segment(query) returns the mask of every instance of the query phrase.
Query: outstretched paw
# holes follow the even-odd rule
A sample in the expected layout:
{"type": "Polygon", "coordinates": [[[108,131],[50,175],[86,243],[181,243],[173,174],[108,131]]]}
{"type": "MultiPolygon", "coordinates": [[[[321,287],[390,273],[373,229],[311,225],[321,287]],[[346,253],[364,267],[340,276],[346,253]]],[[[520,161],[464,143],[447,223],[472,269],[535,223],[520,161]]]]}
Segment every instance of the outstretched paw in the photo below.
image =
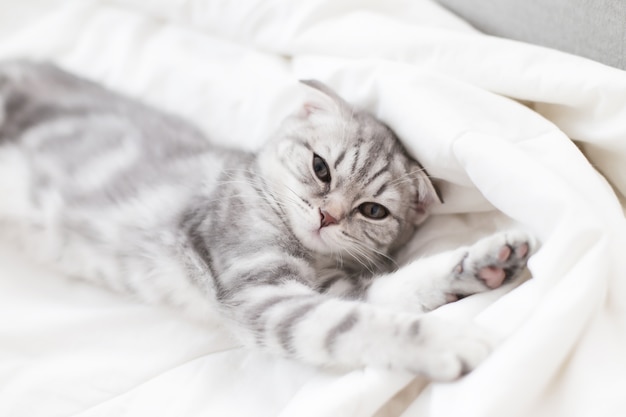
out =
{"type": "Polygon", "coordinates": [[[495,289],[506,283],[511,282],[518,278],[525,268],[532,249],[530,236],[523,232],[516,231],[496,234],[483,239],[471,246],[453,270],[454,280],[458,283],[464,282],[468,284],[472,281],[477,282],[489,289],[495,289]]]}
{"type": "Polygon", "coordinates": [[[422,374],[435,381],[453,381],[472,371],[486,359],[496,344],[496,339],[494,335],[479,327],[472,324],[449,322],[430,316],[425,316],[421,319],[422,343],[420,352],[422,360],[418,367],[408,367],[411,371],[422,374]]]}

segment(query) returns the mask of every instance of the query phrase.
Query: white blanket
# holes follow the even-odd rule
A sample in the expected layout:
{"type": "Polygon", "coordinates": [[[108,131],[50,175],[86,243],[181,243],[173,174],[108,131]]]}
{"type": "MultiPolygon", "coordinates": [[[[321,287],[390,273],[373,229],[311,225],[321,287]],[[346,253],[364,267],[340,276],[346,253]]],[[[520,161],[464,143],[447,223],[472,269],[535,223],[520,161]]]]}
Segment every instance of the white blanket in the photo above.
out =
{"type": "Polygon", "coordinates": [[[626,73],[555,51],[482,35],[428,1],[392,0],[77,0],[0,0],[0,58],[20,56],[53,59],[67,68],[193,120],[215,141],[255,149],[293,107],[298,78],[318,78],[333,87],[346,99],[377,114],[393,128],[444,190],[445,203],[406,252],[430,251],[514,221],[537,236],[543,246],[529,261],[533,278],[512,291],[500,290],[451,304],[437,312],[448,317],[470,317],[502,336],[502,344],[478,370],[454,384],[430,384],[410,376],[369,369],[342,374],[331,373],[239,348],[219,326],[190,323],[172,311],[145,306],[101,289],[66,281],[16,255],[10,245],[0,251],[0,417],[96,416],[377,417],[623,416],[626,403],[626,225],[622,203],[626,189],[626,73]]]}

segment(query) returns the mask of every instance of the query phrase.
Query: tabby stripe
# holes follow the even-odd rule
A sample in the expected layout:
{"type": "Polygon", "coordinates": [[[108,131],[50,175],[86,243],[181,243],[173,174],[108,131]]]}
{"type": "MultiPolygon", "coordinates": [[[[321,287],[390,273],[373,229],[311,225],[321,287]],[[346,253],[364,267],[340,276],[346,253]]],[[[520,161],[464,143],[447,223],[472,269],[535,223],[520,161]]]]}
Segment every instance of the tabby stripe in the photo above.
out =
{"type": "Polygon", "coordinates": [[[359,169],[357,175],[356,173],[355,178],[357,181],[365,183],[365,178],[371,167],[374,161],[371,159],[367,159],[362,165],[359,169]]]}
{"type": "Polygon", "coordinates": [[[346,276],[343,274],[338,274],[324,281],[317,289],[320,293],[324,293],[328,291],[333,285],[344,278],[346,276]]]}
{"type": "Polygon", "coordinates": [[[214,276],[213,260],[209,251],[208,246],[201,235],[197,233],[192,232],[187,235],[192,247],[194,251],[199,257],[203,262],[211,274],[214,276]]]}
{"type": "MultiPolygon", "coordinates": [[[[300,275],[300,272],[298,268],[291,265],[285,264],[284,265],[280,265],[271,268],[258,271],[248,271],[237,274],[237,285],[241,286],[256,285],[274,285],[283,281],[290,279],[297,281],[300,275]]],[[[262,263],[262,261],[258,261],[253,258],[254,261],[258,263],[262,263]]]]}
{"type": "Polygon", "coordinates": [[[345,157],[345,155],[346,151],[344,149],[338,156],[334,164],[334,168],[337,169],[339,164],[342,162],[345,157]]]}
{"type": "Polygon", "coordinates": [[[421,322],[418,318],[418,320],[416,320],[409,326],[408,331],[408,336],[412,338],[418,336],[420,332],[421,328],[421,322]]]}
{"type": "Polygon", "coordinates": [[[385,172],[388,171],[390,163],[388,161],[382,168],[370,177],[365,181],[365,184],[368,185],[385,172]]]}
{"type": "Polygon", "coordinates": [[[289,138],[289,139],[293,140],[296,144],[300,145],[308,150],[312,152],[314,152],[313,148],[311,146],[308,142],[308,141],[302,139],[298,136],[294,135],[290,135],[289,138]]]}
{"type": "Polygon", "coordinates": [[[338,337],[347,332],[351,330],[356,324],[359,320],[359,316],[355,310],[346,315],[337,325],[330,329],[325,339],[324,346],[328,353],[332,353],[338,337]]]}
{"type": "Polygon", "coordinates": [[[312,209],[313,207],[313,206],[308,200],[297,194],[296,195],[297,197],[305,203],[308,207],[312,209]]]}
{"type": "Polygon", "coordinates": [[[245,317],[245,321],[252,323],[252,328],[255,330],[257,338],[257,343],[261,345],[266,336],[265,331],[266,318],[265,315],[275,306],[280,303],[300,299],[304,297],[310,297],[310,294],[299,294],[295,295],[280,295],[271,297],[247,310],[245,317]]]}
{"type": "Polygon", "coordinates": [[[312,310],[320,304],[318,300],[315,300],[311,302],[300,306],[291,311],[277,326],[277,334],[279,342],[283,349],[292,355],[296,353],[296,351],[292,343],[293,341],[293,330],[298,321],[302,320],[306,314],[312,310]]]}
{"type": "Polygon", "coordinates": [[[378,240],[368,232],[370,231],[364,230],[364,232],[363,232],[367,238],[375,242],[378,240]]]}
{"type": "MultiPolygon", "coordinates": [[[[353,285],[355,286],[347,293],[346,293],[344,297],[351,300],[362,300],[366,298],[365,294],[372,284],[373,282],[371,279],[367,281],[362,280],[356,281],[353,285]]],[[[378,268],[383,272],[382,268],[378,268]]]]}
{"type": "Polygon", "coordinates": [[[359,159],[360,153],[360,148],[357,147],[355,152],[354,157],[351,168],[351,174],[354,175],[355,173],[357,164],[359,159]]]}
{"type": "MultiPolygon", "coordinates": [[[[214,267],[214,262],[209,249],[203,237],[199,232],[200,227],[204,221],[202,214],[189,210],[183,215],[179,224],[182,229],[186,231],[187,242],[191,245],[194,253],[205,266],[209,273],[212,280],[217,300],[225,299],[228,295],[228,292],[219,279],[214,267]]],[[[206,283],[200,279],[205,278],[205,274],[189,274],[188,276],[194,285],[201,289],[205,289],[206,283]]]]}
{"type": "Polygon", "coordinates": [[[387,187],[387,183],[385,183],[374,193],[373,197],[376,198],[380,196],[386,189],[387,187]]]}

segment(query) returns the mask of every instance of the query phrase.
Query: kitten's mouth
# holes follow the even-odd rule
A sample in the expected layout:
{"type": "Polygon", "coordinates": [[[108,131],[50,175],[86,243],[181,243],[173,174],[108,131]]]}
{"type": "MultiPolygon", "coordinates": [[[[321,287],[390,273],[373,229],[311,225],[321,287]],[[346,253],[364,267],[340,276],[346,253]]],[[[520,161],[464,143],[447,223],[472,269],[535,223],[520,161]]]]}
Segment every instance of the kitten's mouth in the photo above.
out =
{"type": "Polygon", "coordinates": [[[320,242],[324,244],[324,245],[328,245],[328,242],[324,238],[323,233],[325,229],[324,225],[314,229],[311,232],[313,236],[315,241],[318,243],[320,242]]]}
{"type": "Polygon", "coordinates": [[[312,235],[310,240],[308,242],[308,246],[316,252],[320,254],[329,254],[333,252],[333,248],[335,248],[335,244],[332,239],[327,234],[329,233],[323,228],[319,228],[312,231],[312,235]]]}
{"type": "Polygon", "coordinates": [[[333,244],[333,240],[334,239],[330,238],[329,233],[332,234],[334,232],[332,227],[327,227],[323,225],[320,226],[320,227],[313,230],[312,233],[317,241],[322,243],[326,246],[329,247],[328,246],[333,244]]]}
{"type": "Polygon", "coordinates": [[[331,249],[337,245],[332,236],[335,232],[331,226],[337,224],[336,218],[325,211],[318,209],[317,211],[319,218],[308,219],[307,224],[301,224],[300,230],[307,232],[300,238],[303,244],[312,250],[319,253],[330,253],[331,249]]]}

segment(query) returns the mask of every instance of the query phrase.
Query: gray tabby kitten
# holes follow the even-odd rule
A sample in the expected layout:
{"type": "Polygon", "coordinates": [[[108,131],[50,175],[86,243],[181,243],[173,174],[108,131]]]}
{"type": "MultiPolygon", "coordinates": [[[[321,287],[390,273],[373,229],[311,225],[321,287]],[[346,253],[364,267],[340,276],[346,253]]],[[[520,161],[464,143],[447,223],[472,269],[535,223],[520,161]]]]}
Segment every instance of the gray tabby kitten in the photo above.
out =
{"type": "Polygon", "coordinates": [[[216,307],[244,342],[278,354],[319,365],[346,368],[370,365],[419,373],[437,380],[453,380],[474,368],[491,351],[491,338],[476,327],[442,321],[424,313],[464,295],[485,291],[517,278],[530,253],[529,238],[521,232],[496,234],[473,245],[419,260],[394,272],[393,254],[407,241],[439,198],[423,169],[407,153],[390,129],[367,113],[356,110],[318,81],[306,81],[308,98],[257,155],[211,145],[200,132],[186,122],[120,96],[45,63],[7,62],[0,64],[0,232],[42,261],[57,265],[66,275],[87,279],[153,303],[167,303],[200,317],[216,307]]]}

